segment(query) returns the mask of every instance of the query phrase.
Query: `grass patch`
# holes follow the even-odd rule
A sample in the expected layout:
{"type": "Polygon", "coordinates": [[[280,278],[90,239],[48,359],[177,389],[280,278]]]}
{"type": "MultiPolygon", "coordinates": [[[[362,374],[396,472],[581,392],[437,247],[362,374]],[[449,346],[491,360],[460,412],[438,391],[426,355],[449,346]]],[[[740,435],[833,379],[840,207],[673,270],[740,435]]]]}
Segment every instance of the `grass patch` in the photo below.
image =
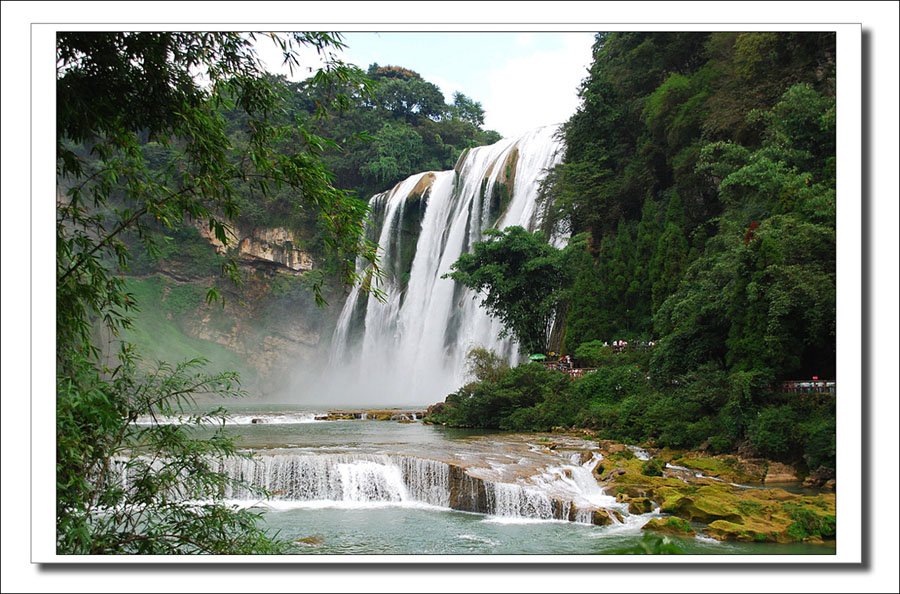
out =
{"type": "MultiPolygon", "coordinates": [[[[204,358],[210,361],[209,371],[238,371],[245,383],[256,379],[256,372],[238,355],[215,342],[194,338],[186,334],[182,327],[189,315],[202,305],[205,291],[197,286],[169,284],[163,277],[156,276],[143,279],[128,278],[128,289],[134,296],[140,311],[134,315],[133,328],[122,332],[119,338],[136,345],[146,361],[160,360],[175,363],[189,359],[204,358]]],[[[232,322],[224,312],[217,311],[213,314],[214,326],[230,329],[232,322]]]]}

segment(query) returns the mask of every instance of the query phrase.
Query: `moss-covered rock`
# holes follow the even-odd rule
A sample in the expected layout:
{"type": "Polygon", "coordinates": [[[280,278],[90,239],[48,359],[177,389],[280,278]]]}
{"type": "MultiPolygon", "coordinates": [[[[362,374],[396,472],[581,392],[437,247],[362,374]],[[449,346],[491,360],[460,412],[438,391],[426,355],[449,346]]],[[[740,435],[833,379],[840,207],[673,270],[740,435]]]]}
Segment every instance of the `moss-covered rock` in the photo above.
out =
{"type": "Polygon", "coordinates": [[[641,472],[641,462],[637,460],[605,459],[608,475],[613,469],[620,473],[611,478],[607,492],[621,502],[630,504],[640,498],[645,498],[660,506],[661,511],[687,521],[707,524],[706,535],[722,540],[738,540],[748,542],[827,542],[835,537],[835,499],[832,493],[807,496],[791,493],[782,489],[760,489],[738,487],[718,479],[689,477],[684,480],[672,477],[645,476],[641,472]]]}
{"type": "Polygon", "coordinates": [[[615,523],[622,523],[623,519],[621,514],[617,510],[601,509],[592,510],[591,515],[591,522],[595,525],[600,526],[604,526],[615,523]]]}
{"type": "Polygon", "coordinates": [[[672,460],[672,464],[686,467],[711,477],[719,478],[726,481],[738,483],[761,483],[765,478],[768,467],[768,461],[760,459],[746,459],[728,455],[712,456],[704,456],[692,453],[672,460]]]}
{"type": "Polygon", "coordinates": [[[692,526],[686,521],[677,517],[670,517],[666,518],[654,518],[642,527],[642,530],[646,530],[660,533],[686,537],[695,536],[696,532],[692,526]]]}
{"type": "Polygon", "coordinates": [[[648,497],[637,497],[629,500],[628,504],[629,513],[637,515],[651,512],[653,509],[653,503],[648,497]]]}

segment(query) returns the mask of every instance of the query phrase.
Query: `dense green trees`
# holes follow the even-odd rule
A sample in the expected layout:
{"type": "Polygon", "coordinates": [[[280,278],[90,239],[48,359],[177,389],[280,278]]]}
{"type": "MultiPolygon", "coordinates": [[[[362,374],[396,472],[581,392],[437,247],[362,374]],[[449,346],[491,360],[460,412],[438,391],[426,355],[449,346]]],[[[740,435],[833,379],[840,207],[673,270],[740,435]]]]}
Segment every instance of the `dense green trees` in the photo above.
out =
{"type": "MultiPolygon", "coordinates": [[[[589,231],[595,262],[594,272],[580,272],[580,277],[594,276],[593,300],[577,299],[569,306],[566,347],[574,350],[582,340],[661,336],[667,328],[654,325],[654,316],[666,300],[675,293],[692,262],[726,240],[725,235],[742,240],[752,222],[764,225],[767,217],[788,213],[804,222],[833,226],[834,110],[834,38],[832,34],[746,33],[616,33],[598,35],[591,70],[581,89],[582,106],[564,127],[567,150],[564,163],[551,173],[544,189],[545,197],[554,199],[555,213],[575,231],[589,231]]],[[[807,251],[805,258],[819,261],[827,270],[830,247],[820,244],[822,256],[807,251]]],[[[809,347],[820,354],[827,336],[821,335],[809,347]]],[[[817,310],[829,317],[828,303],[818,301],[817,310]]],[[[730,325],[723,333],[744,334],[730,325]]]]}
{"type": "Polygon", "coordinates": [[[485,231],[486,240],[474,244],[472,253],[463,254],[451,267],[452,272],[444,275],[483,295],[482,305],[493,315],[500,319],[505,327],[503,336],[512,335],[527,353],[540,353],[548,350],[551,333],[561,300],[565,297],[570,281],[570,267],[566,260],[567,253],[547,244],[542,232],[531,233],[520,227],[511,227],[505,230],[489,229],[485,231]]]}
{"type": "MultiPolygon", "coordinates": [[[[597,370],[518,412],[485,423],[543,430],[549,425],[585,424],[607,438],[682,448],[704,446],[714,452],[732,451],[741,444],[765,455],[814,467],[834,463],[834,398],[779,394],[778,381],[815,376],[835,376],[835,153],[834,34],[827,33],[614,33],[597,35],[592,67],[580,90],[582,106],[564,126],[566,157],[545,179],[540,198],[551,201],[554,220],[588,237],[587,251],[570,251],[561,278],[572,282],[559,323],[564,328],[563,349],[597,370]],[[631,343],[654,340],[653,349],[614,353],[602,343],[625,338],[631,343]],[[559,411],[555,423],[538,411],[559,411]]],[[[497,267],[468,256],[466,274],[499,288],[510,273],[497,275],[497,267]]],[[[495,381],[466,389],[481,402],[500,395],[495,381]]],[[[457,393],[452,414],[465,418],[466,396],[457,393]]],[[[566,286],[563,280],[555,288],[543,287],[544,296],[566,286]]]]}
{"type": "MultiPolygon", "coordinates": [[[[234,374],[205,375],[197,370],[198,360],[176,365],[143,363],[132,347],[122,344],[116,363],[102,357],[95,338],[98,331],[114,335],[128,326],[138,305],[123,279],[132,261],[125,234],[144,246],[151,258],[158,254],[167,233],[201,220],[224,245],[231,241],[228,225],[239,217],[244,183],[264,197],[288,187],[295,200],[316,212],[327,247],[339,257],[344,280],[353,282],[357,257],[375,262],[375,249],[365,243],[360,224],[366,206],[335,187],[321,159],[326,141],[310,132],[303,121],[287,117],[284,83],[265,74],[255,56],[253,36],[230,33],[74,33],[57,34],[57,174],[60,193],[57,202],[57,532],[59,553],[235,553],[284,551],[251,512],[232,509],[218,501],[228,477],[214,470],[214,459],[237,452],[225,435],[196,436],[192,431],[202,419],[221,422],[221,412],[198,416],[186,410],[196,394],[240,395],[234,374]],[[135,426],[137,418],[185,414],[188,424],[135,426]],[[228,133],[239,120],[247,126],[240,139],[228,133]],[[213,502],[186,506],[186,500],[213,502]],[[122,472],[133,479],[123,483],[122,472]]],[[[296,64],[299,45],[324,49],[340,47],[340,39],[325,33],[298,33],[276,39],[289,63],[296,64]]],[[[317,81],[339,81],[345,88],[364,85],[359,70],[333,61],[317,81]]]]}
{"type": "Polygon", "coordinates": [[[451,104],[447,104],[440,89],[415,72],[400,66],[380,66],[376,63],[369,66],[366,75],[372,82],[372,93],[360,93],[340,85],[324,89],[307,81],[289,84],[293,94],[291,100],[297,113],[310,116],[317,114],[319,106],[330,104],[332,93],[341,89],[348,101],[341,113],[325,118],[318,118],[314,125],[320,135],[334,139],[337,143],[324,154],[325,163],[335,174],[335,186],[352,192],[359,199],[366,200],[372,195],[387,189],[408,176],[421,171],[452,169],[463,149],[495,142],[501,138],[496,132],[483,130],[484,112],[480,103],[460,93],[455,93],[451,104]]]}

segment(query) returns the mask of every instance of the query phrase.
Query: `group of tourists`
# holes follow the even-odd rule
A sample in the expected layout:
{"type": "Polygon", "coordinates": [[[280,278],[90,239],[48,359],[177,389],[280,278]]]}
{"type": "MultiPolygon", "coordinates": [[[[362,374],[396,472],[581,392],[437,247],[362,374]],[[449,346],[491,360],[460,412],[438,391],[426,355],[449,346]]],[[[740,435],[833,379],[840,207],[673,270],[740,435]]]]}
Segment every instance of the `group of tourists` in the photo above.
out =
{"type": "MultiPolygon", "coordinates": [[[[545,366],[552,369],[569,372],[574,369],[574,361],[570,355],[558,355],[559,359],[552,361],[546,362],[545,366]]],[[[557,356],[556,353],[549,353],[553,356],[557,356]]]]}

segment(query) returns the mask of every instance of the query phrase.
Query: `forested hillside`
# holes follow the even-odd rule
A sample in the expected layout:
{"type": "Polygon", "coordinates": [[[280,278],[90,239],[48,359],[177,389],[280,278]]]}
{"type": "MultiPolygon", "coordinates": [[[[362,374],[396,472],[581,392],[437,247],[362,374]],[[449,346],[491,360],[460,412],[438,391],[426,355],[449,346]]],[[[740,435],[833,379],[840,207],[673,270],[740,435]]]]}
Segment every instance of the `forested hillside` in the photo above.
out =
{"type": "MultiPolygon", "coordinates": [[[[470,384],[448,399],[437,419],[459,425],[544,429],[575,424],[598,428],[606,438],[676,447],[700,447],[720,452],[742,450],[815,466],[834,463],[834,395],[780,394],[782,380],[835,377],[835,35],[828,33],[621,33],[597,34],[590,72],[580,88],[581,107],[562,129],[567,148],[564,162],[549,174],[541,190],[555,217],[577,237],[559,256],[568,268],[567,293],[557,309],[557,348],[575,355],[577,364],[599,370],[561,390],[543,370],[511,370],[501,377],[470,384]],[[623,340],[630,346],[614,350],[611,343],[623,340]]],[[[470,262],[460,259],[454,277],[465,282],[470,262]]],[[[511,312],[521,305],[513,297],[500,307],[511,312]]],[[[513,242],[512,233],[489,238],[493,242],[513,242]]],[[[509,290],[508,279],[494,279],[494,287],[509,290]]],[[[513,281],[533,286],[527,278],[513,281]]]]}

